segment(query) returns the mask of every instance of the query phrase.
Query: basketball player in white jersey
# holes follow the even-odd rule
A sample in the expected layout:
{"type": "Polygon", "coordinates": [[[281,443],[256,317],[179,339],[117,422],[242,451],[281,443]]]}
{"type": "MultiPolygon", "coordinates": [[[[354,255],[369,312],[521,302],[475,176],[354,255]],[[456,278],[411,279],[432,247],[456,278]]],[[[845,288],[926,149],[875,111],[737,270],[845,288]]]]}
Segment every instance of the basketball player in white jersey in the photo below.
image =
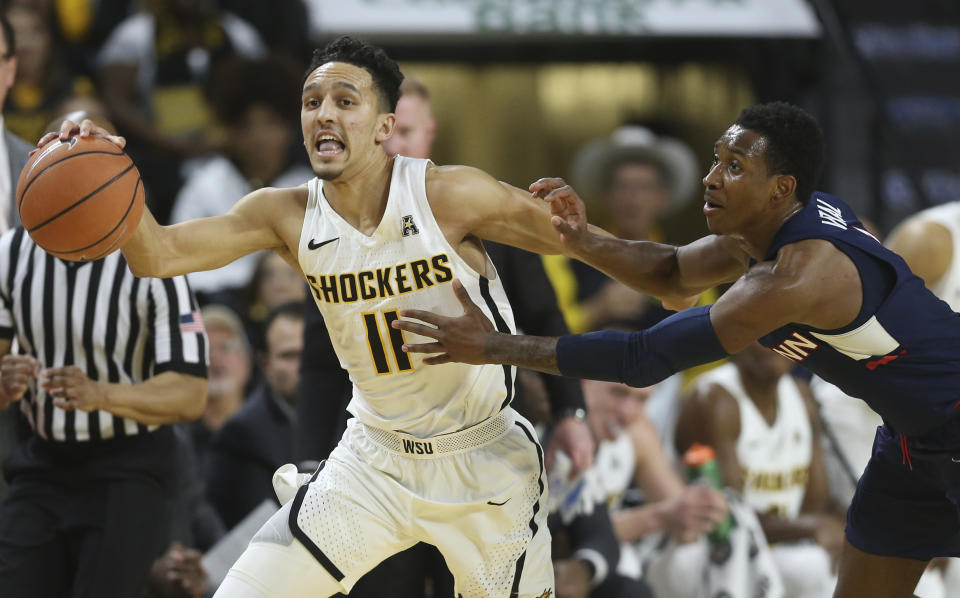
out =
{"type": "Polygon", "coordinates": [[[960,311],[960,202],[951,202],[921,211],[902,222],[889,236],[885,244],[905,259],[912,271],[922,278],[929,289],[940,298],[947,302],[954,311],[960,311]]]}
{"type": "Polygon", "coordinates": [[[756,511],[782,577],[787,598],[827,598],[832,595],[835,583],[830,553],[838,555],[843,536],[843,509],[832,502],[821,454],[819,427],[812,395],[805,383],[789,376],[793,363],[756,343],[732,357],[731,362],[703,374],[697,381],[697,388],[682,409],[677,432],[678,449],[684,450],[695,441],[714,446],[725,485],[741,493],[745,503],[756,511]]]}
{"type": "MultiPolygon", "coordinates": [[[[306,149],[317,178],[297,189],[258,189],[224,215],[163,227],[147,212],[123,252],[136,275],[157,277],[217,268],[251,252],[271,248],[304,274],[327,325],[340,361],[352,378],[355,393],[348,409],[356,416],[330,458],[258,533],[221,586],[216,596],[238,598],[322,597],[349,591],[359,577],[390,555],[423,541],[438,546],[455,578],[456,593],[464,598],[549,597],[554,590],[546,516],[543,454],[530,424],[510,408],[514,377],[513,367],[460,365],[424,368],[420,357],[401,352],[402,343],[424,339],[390,327],[400,309],[415,307],[456,316],[463,311],[450,287],[455,278],[503,331],[514,331],[511,311],[499,281],[480,244],[481,237],[541,253],[563,252],[544,203],[473,168],[434,166],[430,161],[387,156],[381,145],[393,134],[395,105],[402,76],[395,63],[377,48],[350,38],[339,38],[315,54],[302,91],[301,120],[306,149]]],[[[108,135],[90,123],[67,123],[58,136],[108,135]]]]}

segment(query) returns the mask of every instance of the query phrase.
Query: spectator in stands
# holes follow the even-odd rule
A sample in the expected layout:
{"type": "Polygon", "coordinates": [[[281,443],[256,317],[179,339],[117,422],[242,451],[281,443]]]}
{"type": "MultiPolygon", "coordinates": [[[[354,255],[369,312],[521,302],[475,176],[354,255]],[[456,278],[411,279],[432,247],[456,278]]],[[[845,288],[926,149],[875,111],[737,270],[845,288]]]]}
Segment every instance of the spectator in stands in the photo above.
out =
{"type": "Polygon", "coordinates": [[[226,533],[226,529],[218,514],[205,498],[204,484],[197,466],[190,442],[182,428],[175,427],[176,452],[178,463],[178,485],[174,500],[171,531],[171,543],[166,552],[153,563],[149,574],[147,598],[194,598],[204,594],[208,587],[208,575],[202,564],[202,552],[208,550],[226,533]]]}
{"type": "Polygon", "coordinates": [[[61,46],[56,39],[52,20],[38,6],[26,4],[16,4],[7,9],[7,14],[18,42],[17,52],[16,79],[6,98],[4,113],[7,126],[19,136],[34,143],[44,134],[47,125],[55,116],[64,114],[60,104],[69,97],[93,95],[94,91],[93,83],[89,77],[75,74],[63,58],[61,46]]]}
{"type": "Polygon", "coordinates": [[[436,133],[436,121],[432,113],[428,88],[420,81],[411,77],[406,77],[401,85],[401,96],[396,107],[397,121],[393,136],[384,143],[385,150],[391,155],[401,155],[410,157],[429,158],[432,153],[432,148],[436,133]]]}
{"type": "MultiPolygon", "coordinates": [[[[285,303],[296,302],[302,304],[308,297],[307,288],[299,272],[273,251],[260,255],[250,282],[239,294],[239,311],[247,329],[248,338],[256,351],[264,350],[265,321],[272,310],[285,303]]],[[[311,303],[304,309],[315,309],[311,303]]]]}
{"type": "Polygon", "coordinates": [[[696,390],[683,409],[677,431],[678,450],[684,450],[695,441],[714,447],[724,484],[742,494],[744,501],[757,512],[782,577],[788,598],[822,598],[831,596],[836,579],[832,572],[843,542],[844,509],[831,498],[822,456],[820,426],[813,397],[806,383],[789,375],[793,362],[756,343],[733,357],[731,362],[701,376],[696,390]]]}
{"type": "Polygon", "coordinates": [[[214,436],[210,447],[207,492],[208,497],[228,527],[234,526],[262,502],[273,497],[272,478],[274,471],[282,465],[293,461],[293,423],[300,379],[299,371],[303,346],[303,302],[283,304],[272,310],[265,323],[266,348],[260,360],[266,382],[257,387],[239,411],[230,418],[214,436]]]}
{"type": "Polygon", "coordinates": [[[252,373],[252,359],[251,350],[240,318],[229,308],[217,305],[209,305],[200,310],[209,339],[208,401],[200,419],[188,425],[188,434],[194,450],[197,463],[202,475],[206,478],[209,446],[213,436],[242,405],[252,373]]]}
{"type": "Polygon", "coordinates": [[[220,8],[236,15],[255,26],[266,44],[273,51],[297,57],[308,57],[313,47],[309,38],[309,17],[307,7],[304,0],[272,0],[268,3],[261,0],[219,0],[220,8]]]}
{"type": "MultiPolygon", "coordinates": [[[[0,116],[0,234],[20,222],[14,199],[17,181],[21,170],[34,146],[18,137],[5,126],[5,119],[0,116]]],[[[5,98],[14,82],[18,63],[15,33],[5,14],[0,11],[0,107],[4,106],[5,98]]],[[[0,459],[4,458],[23,437],[19,409],[0,410],[0,459]]],[[[4,496],[6,489],[6,481],[0,475],[0,500],[4,496]]]]}
{"type": "MultiPolygon", "coordinates": [[[[177,196],[170,219],[176,222],[226,213],[241,197],[260,187],[291,187],[303,184],[314,176],[309,167],[293,161],[292,152],[300,137],[294,127],[298,107],[289,100],[299,94],[299,73],[286,61],[276,58],[260,61],[236,59],[225,62],[210,80],[210,97],[218,119],[224,130],[224,154],[211,157],[191,172],[177,196]]],[[[251,281],[257,262],[264,254],[251,254],[216,270],[189,274],[190,284],[203,302],[229,303],[239,290],[251,281]]],[[[241,307],[234,302],[231,306],[243,313],[241,307]]]]}
{"type": "MultiPolygon", "coordinates": [[[[658,221],[670,211],[682,206],[699,184],[699,169],[693,152],[684,142],[668,137],[659,137],[644,127],[631,125],[618,128],[608,139],[597,139],[587,143],[576,155],[572,166],[571,179],[583,196],[593,199],[588,208],[594,221],[624,239],[663,241],[658,221]]],[[[573,276],[552,275],[567,321],[576,333],[608,327],[647,328],[669,314],[657,301],[608,278],[601,273],[579,262],[554,257],[548,260],[552,268],[565,271],[561,264],[572,270],[573,276]]]]}
{"type": "Polygon", "coordinates": [[[4,473],[11,484],[0,509],[0,596],[40,598],[78,597],[127,598],[142,594],[151,564],[169,544],[171,504],[178,480],[172,423],[194,419],[203,412],[206,394],[206,338],[190,291],[183,276],[164,280],[134,277],[119,251],[97,261],[84,263],[66,262],[45,254],[19,226],[0,237],[0,263],[7,274],[0,281],[0,295],[6,298],[0,306],[0,409],[15,404],[28,420],[34,433],[5,460],[4,473]],[[10,352],[15,341],[20,349],[10,352]]]}
{"type": "Polygon", "coordinates": [[[234,15],[217,10],[214,0],[149,0],[145,9],[130,16],[115,29],[103,46],[99,58],[99,71],[103,95],[118,129],[128,140],[127,150],[140,166],[153,212],[161,223],[168,221],[173,200],[181,184],[180,164],[185,157],[210,153],[221,146],[215,138],[204,94],[204,82],[223,60],[236,56],[256,59],[265,55],[265,46],[252,26],[234,15]]]}

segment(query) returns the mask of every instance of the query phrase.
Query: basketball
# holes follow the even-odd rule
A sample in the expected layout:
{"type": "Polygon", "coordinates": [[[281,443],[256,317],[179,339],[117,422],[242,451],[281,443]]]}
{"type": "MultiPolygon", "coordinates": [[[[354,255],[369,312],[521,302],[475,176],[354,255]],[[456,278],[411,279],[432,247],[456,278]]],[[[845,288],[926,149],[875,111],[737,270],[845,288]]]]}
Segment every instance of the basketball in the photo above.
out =
{"type": "Polygon", "coordinates": [[[144,203],[144,189],[139,172],[130,157],[115,145],[103,139],[77,137],[65,142],[54,141],[32,156],[21,171],[16,192],[17,208],[22,224],[34,242],[51,254],[70,261],[88,261],[102,258],[122,246],[135,230],[143,213],[144,203]]]}

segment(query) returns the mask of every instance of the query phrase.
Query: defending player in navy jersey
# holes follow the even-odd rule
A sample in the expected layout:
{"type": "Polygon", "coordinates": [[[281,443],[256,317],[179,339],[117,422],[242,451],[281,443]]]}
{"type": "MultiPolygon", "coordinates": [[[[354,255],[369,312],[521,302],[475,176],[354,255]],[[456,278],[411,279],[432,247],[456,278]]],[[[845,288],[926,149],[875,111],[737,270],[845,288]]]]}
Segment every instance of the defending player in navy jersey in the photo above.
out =
{"type": "Polygon", "coordinates": [[[851,210],[839,198],[813,191],[823,159],[822,133],[812,116],[784,102],[748,107],[715,144],[713,165],[705,178],[704,213],[712,235],[682,247],[609,238],[588,230],[582,200],[560,179],[540,179],[530,189],[551,204],[553,224],[568,253],[643,292],[677,300],[723,282],[736,282],[713,306],[688,309],[647,330],[631,334],[608,331],[556,338],[513,336],[496,332],[455,283],[465,314],[455,319],[409,309],[400,314],[426,323],[398,320],[396,328],[432,337],[436,342],[403,347],[411,353],[440,353],[425,361],[512,364],[580,377],[614,380],[643,387],[680,370],[737,352],[755,340],[805,366],[848,393],[866,400],[886,421],[878,430],[873,454],[850,507],[835,597],[899,598],[910,596],[930,557],[960,555],[960,316],[926,289],[899,256],[886,249],[864,229],[851,210]]]}

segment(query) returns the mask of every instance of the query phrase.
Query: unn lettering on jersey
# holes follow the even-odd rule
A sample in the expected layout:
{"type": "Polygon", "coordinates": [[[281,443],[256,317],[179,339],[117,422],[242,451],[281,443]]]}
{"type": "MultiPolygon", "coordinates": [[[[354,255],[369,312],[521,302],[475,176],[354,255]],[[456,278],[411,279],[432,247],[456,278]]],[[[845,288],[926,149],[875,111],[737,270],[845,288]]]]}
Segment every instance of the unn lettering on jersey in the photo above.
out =
{"type": "Polygon", "coordinates": [[[308,275],[307,280],[317,300],[334,304],[381,299],[403,294],[452,281],[453,273],[449,265],[449,257],[445,254],[439,254],[429,258],[364,271],[335,274],[308,275]]]}

